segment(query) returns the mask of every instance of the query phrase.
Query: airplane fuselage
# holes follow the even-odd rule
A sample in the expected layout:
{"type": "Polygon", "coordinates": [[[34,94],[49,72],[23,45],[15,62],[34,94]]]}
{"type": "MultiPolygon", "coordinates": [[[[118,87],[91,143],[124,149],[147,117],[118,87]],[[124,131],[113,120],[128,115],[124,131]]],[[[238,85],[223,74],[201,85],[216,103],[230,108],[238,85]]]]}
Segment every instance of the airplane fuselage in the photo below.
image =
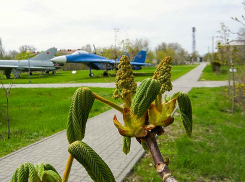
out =
{"type": "Polygon", "coordinates": [[[1,64],[0,70],[10,70],[15,68],[24,71],[28,71],[29,69],[29,64],[30,66],[30,70],[33,71],[50,70],[54,70],[59,68],[62,66],[57,66],[56,68],[55,64],[51,61],[40,61],[16,60],[0,60],[0,66],[1,64]],[[8,66],[11,65],[11,68],[8,66]]]}
{"type": "MultiPolygon", "coordinates": [[[[120,58],[116,60],[108,59],[102,56],[101,56],[84,51],[82,51],[78,50],[70,55],[66,55],[53,58],[50,60],[56,63],[82,63],[88,67],[89,69],[89,76],[92,76],[93,74],[91,72],[92,69],[99,70],[108,70],[117,69],[117,67],[119,63],[120,58]]],[[[146,53],[146,51],[142,50],[134,57],[134,58],[130,63],[133,69],[136,70],[140,70],[142,67],[143,66],[147,65],[147,63],[145,63],[146,53]]],[[[127,55],[128,57],[130,56],[128,55],[127,55]]]]}
{"type": "Polygon", "coordinates": [[[54,56],[57,51],[58,50],[54,47],[44,51],[37,55],[29,59],[25,60],[0,60],[0,70],[4,70],[4,74],[5,74],[7,78],[10,78],[10,74],[11,72],[14,74],[15,78],[19,78],[21,73],[21,72],[30,71],[30,75],[31,73],[31,71],[46,71],[47,74],[50,71],[52,71],[54,75],[55,74],[55,70],[60,68],[65,64],[59,63],[53,63],[51,60],[54,56]]]}

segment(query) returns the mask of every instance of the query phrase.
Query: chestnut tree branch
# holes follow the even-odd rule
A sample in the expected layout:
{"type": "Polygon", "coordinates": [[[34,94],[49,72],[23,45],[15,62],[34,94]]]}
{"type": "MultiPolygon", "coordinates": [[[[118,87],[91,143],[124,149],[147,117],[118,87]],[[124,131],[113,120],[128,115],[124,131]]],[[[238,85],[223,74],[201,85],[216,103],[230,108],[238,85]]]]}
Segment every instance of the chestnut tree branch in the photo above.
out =
{"type": "Polygon", "coordinates": [[[174,177],[171,176],[171,173],[168,167],[167,162],[164,162],[163,158],[158,147],[155,136],[156,135],[155,132],[152,132],[148,134],[144,139],[146,142],[149,148],[152,155],[153,161],[154,159],[155,167],[158,173],[164,182],[177,182],[174,177]]]}

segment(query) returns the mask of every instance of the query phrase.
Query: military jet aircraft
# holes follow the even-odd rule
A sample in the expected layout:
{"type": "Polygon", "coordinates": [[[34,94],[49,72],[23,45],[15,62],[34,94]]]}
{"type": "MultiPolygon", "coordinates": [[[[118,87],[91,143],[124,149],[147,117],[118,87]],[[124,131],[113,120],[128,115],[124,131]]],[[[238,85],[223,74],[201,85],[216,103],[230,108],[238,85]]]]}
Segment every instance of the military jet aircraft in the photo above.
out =
{"type": "MultiPolygon", "coordinates": [[[[28,72],[30,67],[30,71],[46,71],[44,72],[49,73],[49,71],[52,71],[53,74],[55,74],[57,69],[61,68],[64,64],[60,63],[62,64],[56,63],[55,65],[51,60],[54,56],[57,51],[57,49],[53,47],[43,52],[36,56],[26,60],[0,60],[0,70],[4,70],[4,73],[8,79],[10,78],[10,74],[11,72],[14,74],[15,78],[19,78],[21,73],[24,72],[28,72]]],[[[29,73],[32,74],[31,72],[29,73]]]]}
{"type": "MultiPolygon", "coordinates": [[[[89,69],[89,76],[92,77],[93,77],[93,73],[91,71],[92,69],[97,70],[109,70],[116,69],[120,59],[119,57],[117,60],[108,59],[102,56],[101,56],[84,51],[80,50],[77,51],[69,55],[67,55],[55,57],[52,59],[50,60],[56,63],[82,63],[88,67],[89,69]]],[[[139,70],[143,67],[142,66],[150,65],[151,64],[145,63],[146,56],[146,52],[145,50],[141,50],[131,61],[130,63],[133,69],[135,70],[139,70]]],[[[129,57],[128,52],[126,55],[129,57]]]]}

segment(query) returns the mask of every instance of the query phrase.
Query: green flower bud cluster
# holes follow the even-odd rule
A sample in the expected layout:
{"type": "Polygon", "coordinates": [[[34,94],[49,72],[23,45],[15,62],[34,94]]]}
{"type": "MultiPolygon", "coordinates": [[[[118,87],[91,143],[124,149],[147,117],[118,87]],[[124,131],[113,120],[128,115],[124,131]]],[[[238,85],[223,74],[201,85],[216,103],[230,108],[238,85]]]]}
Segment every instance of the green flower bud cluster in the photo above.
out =
{"type": "Polygon", "coordinates": [[[130,64],[129,58],[125,55],[123,55],[120,60],[118,67],[119,70],[117,71],[116,80],[116,90],[114,91],[113,98],[115,99],[122,98],[123,100],[127,98],[127,96],[129,96],[133,95],[136,91],[137,85],[135,81],[134,80],[133,72],[132,68],[130,64]]]}
{"type": "Polygon", "coordinates": [[[172,64],[172,58],[169,56],[163,59],[156,69],[153,76],[153,79],[155,79],[159,81],[161,85],[161,89],[160,92],[162,95],[165,91],[169,91],[172,90],[171,75],[171,68],[170,64],[172,64]]]}

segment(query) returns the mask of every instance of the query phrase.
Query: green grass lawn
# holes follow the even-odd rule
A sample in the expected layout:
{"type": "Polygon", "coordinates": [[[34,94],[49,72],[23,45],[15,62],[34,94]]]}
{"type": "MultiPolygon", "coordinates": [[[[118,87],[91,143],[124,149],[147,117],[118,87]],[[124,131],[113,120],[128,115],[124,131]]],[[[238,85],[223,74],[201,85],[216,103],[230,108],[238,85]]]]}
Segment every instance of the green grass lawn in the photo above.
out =
{"type": "MultiPolygon", "coordinates": [[[[35,84],[36,83],[90,83],[109,82],[114,82],[116,73],[113,69],[113,71],[109,71],[109,76],[105,77],[102,76],[102,75],[104,71],[102,70],[93,70],[92,72],[94,73],[94,77],[90,77],[88,76],[89,72],[88,70],[80,70],[82,71],[77,71],[76,75],[73,75],[71,71],[57,71],[56,75],[49,74],[45,74],[45,73],[41,76],[40,77],[40,72],[34,72],[32,76],[31,77],[31,82],[35,84]]],[[[172,68],[172,80],[174,80],[178,78],[186,73],[192,69],[196,67],[196,65],[174,65],[172,68]]],[[[134,70],[135,80],[137,82],[141,81],[144,79],[152,76],[156,68],[150,67],[145,67],[141,69],[143,70],[134,70]]],[[[29,82],[29,78],[27,73],[22,73],[20,78],[19,79],[15,79],[14,83],[17,84],[28,84],[29,82]]],[[[5,75],[1,74],[0,75],[2,77],[3,83],[10,83],[8,82],[14,79],[6,79],[5,75]]],[[[15,77],[11,73],[11,78],[15,77]]]]}
{"type": "MultiPolygon", "coordinates": [[[[32,143],[45,137],[49,136],[66,128],[66,123],[71,101],[74,91],[75,93],[76,88],[47,88],[23,89],[17,88],[19,89],[12,89],[9,101],[10,129],[11,127],[11,139],[7,139],[7,123],[4,119],[0,112],[0,157],[1,157],[20,148],[28,145],[32,143]]],[[[90,113],[89,117],[92,117],[110,109],[110,107],[102,103],[95,101],[92,109],[90,113]]],[[[91,88],[92,91],[110,100],[115,100],[112,99],[113,89],[109,88],[91,88]]],[[[3,89],[0,92],[0,109],[4,112],[6,109],[6,101],[3,89]]],[[[119,100],[113,102],[119,103],[119,100]]]]}
{"type": "MultiPolygon", "coordinates": [[[[201,77],[200,76],[199,81],[207,81],[205,80],[212,81],[221,81],[228,80],[228,73],[229,67],[227,66],[221,66],[221,71],[219,72],[213,72],[211,66],[212,65],[207,65],[203,71],[201,77]]],[[[238,70],[241,69],[241,66],[238,66],[237,68],[238,70]]]]}
{"type": "MultiPolygon", "coordinates": [[[[203,181],[216,182],[223,181],[240,182],[245,181],[245,117],[243,112],[237,108],[235,114],[230,113],[231,104],[224,95],[224,88],[195,88],[189,93],[193,108],[193,118],[194,119],[192,140],[187,138],[183,127],[178,116],[176,118],[174,124],[166,129],[166,134],[158,138],[160,149],[163,156],[170,158],[170,162],[169,167],[172,173],[178,181],[185,182],[195,181],[199,182],[203,181]]],[[[134,168],[133,173],[124,181],[132,181],[136,182],[140,181],[155,182],[162,181],[158,175],[154,167],[154,163],[150,155],[146,154],[134,168]]]]}
{"type": "MultiPolygon", "coordinates": [[[[2,115],[0,115],[0,157],[43,138],[51,135],[66,128],[66,121],[72,96],[76,88],[39,88],[33,89],[30,88],[26,89],[12,89],[9,101],[10,108],[9,109],[11,132],[11,139],[7,140],[7,124],[2,115]]],[[[46,75],[42,78],[39,78],[38,72],[32,76],[32,83],[58,83],[63,81],[65,83],[73,83],[74,75],[69,72],[62,71],[55,75],[46,75]]],[[[78,71],[78,74],[74,77],[78,80],[75,82],[107,82],[114,81],[116,77],[97,77],[91,78],[87,76],[88,71],[78,71]]],[[[176,79],[195,67],[196,66],[174,66],[172,72],[172,80],[176,79]]],[[[136,81],[141,81],[145,78],[152,76],[155,68],[145,68],[139,71],[135,71],[136,81]]],[[[109,109],[109,107],[97,101],[96,101],[91,112],[90,117],[97,115],[109,109]]],[[[106,97],[107,99],[112,100],[113,89],[90,88],[92,91],[106,97]]],[[[0,109],[5,112],[6,106],[6,101],[3,89],[0,93],[0,109]]],[[[15,80],[15,83],[24,83],[28,82],[28,74],[23,74],[21,79],[15,80]]],[[[96,72],[102,74],[103,71],[96,72]]],[[[7,83],[8,79],[3,81],[7,83]]]]}

